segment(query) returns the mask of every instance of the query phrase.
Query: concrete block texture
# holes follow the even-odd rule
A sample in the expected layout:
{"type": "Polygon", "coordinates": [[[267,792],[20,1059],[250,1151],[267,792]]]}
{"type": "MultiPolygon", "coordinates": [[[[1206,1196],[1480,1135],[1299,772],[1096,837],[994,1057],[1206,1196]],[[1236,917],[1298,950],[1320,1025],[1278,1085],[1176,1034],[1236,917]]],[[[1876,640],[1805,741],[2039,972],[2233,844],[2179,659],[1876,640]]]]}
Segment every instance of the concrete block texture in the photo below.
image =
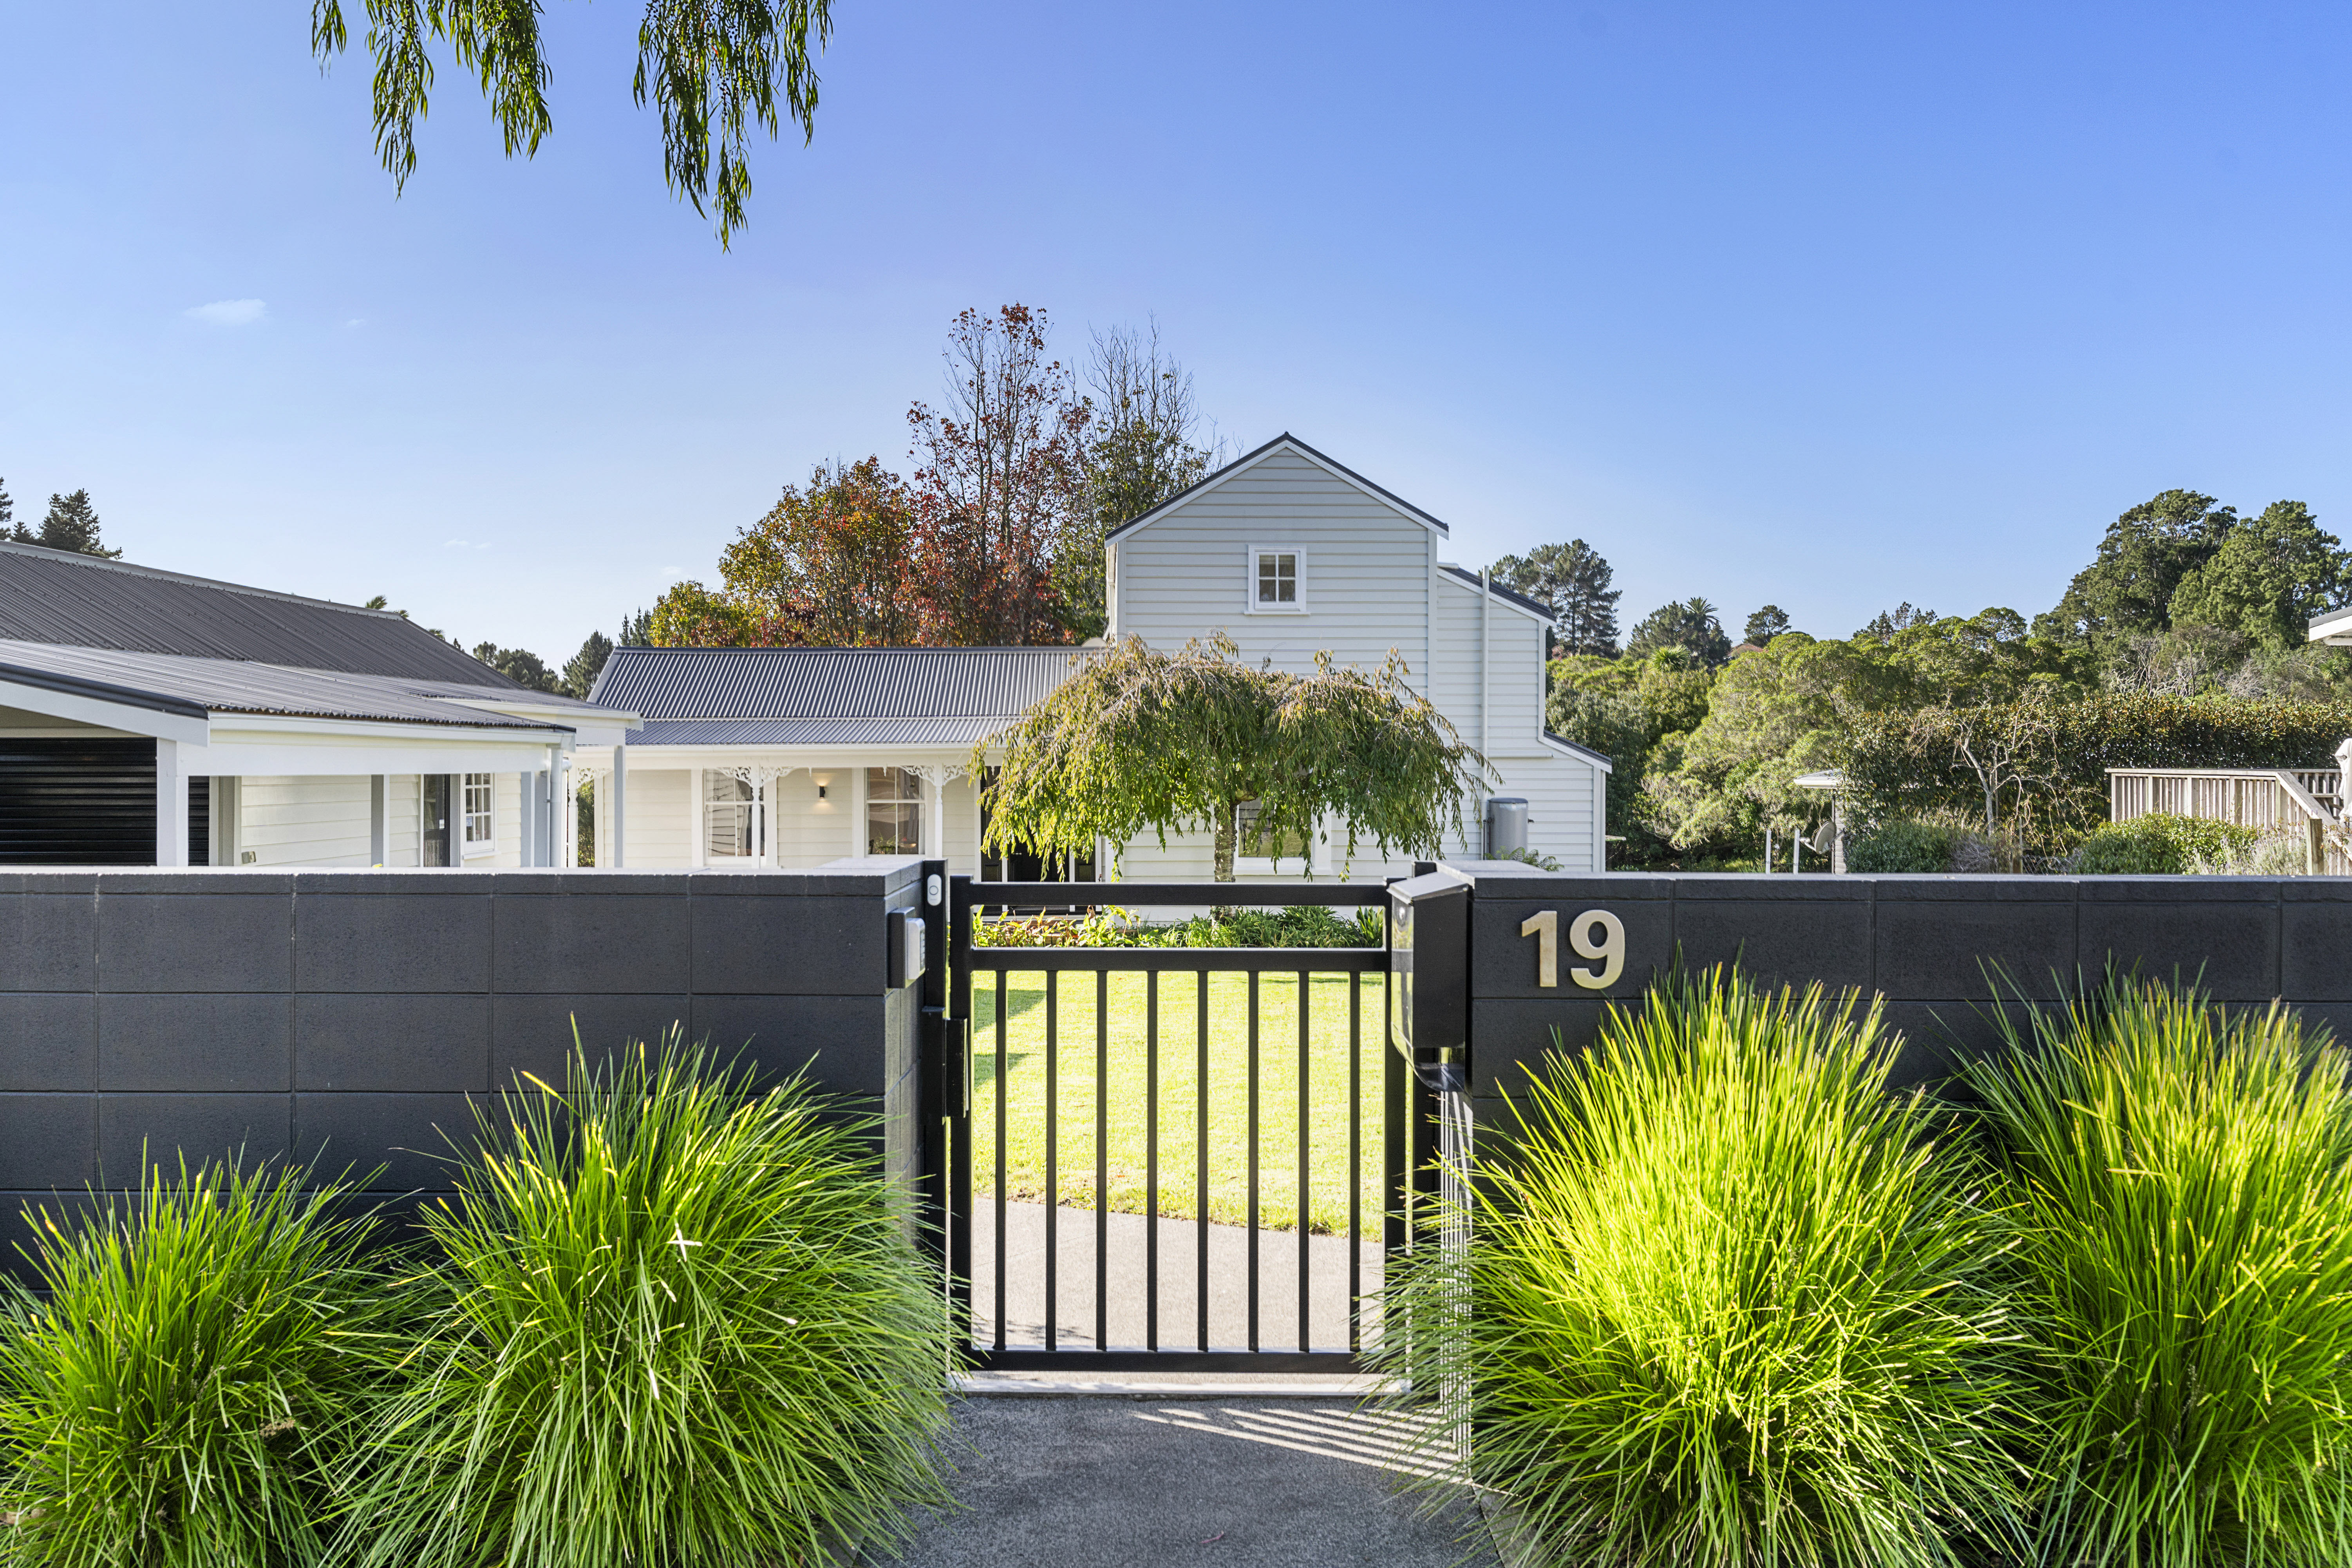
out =
{"type": "Polygon", "coordinates": [[[456,1185],[452,1159],[478,1145],[477,1103],[494,1111],[495,1107],[461,1093],[303,1093],[293,1097],[294,1147],[297,1158],[323,1174],[345,1175],[363,1190],[379,1192],[449,1191],[456,1185]]]}
{"type": "Polygon", "coordinates": [[[26,992],[89,990],[96,984],[98,907],[94,894],[36,893],[0,894],[0,989],[26,992]]]}
{"type": "MultiPolygon", "coordinates": [[[[1675,956],[1693,969],[1733,961],[1769,984],[1803,985],[1818,981],[1831,989],[1871,987],[1871,907],[1867,899],[1833,900],[1818,896],[1790,900],[1717,899],[1711,888],[1706,900],[1675,900],[1675,956]]],[[[1801,885],[1803,879],[1791,877],[1788,882],[1801,885]]]]}
{"type": "Polygon", "coordinates": [[[334,1091],[486,1092],[491,1086],[493,1000],[485,994],[298,994],[293,1003],[293,1087],[300,1090],[334,1091]]]}
{"type": "Polygon", "coordinates": [[[89,993],[37,993],[0,994],[0,1092],[50,1091],[92,1091],[98,1088],[97,996],[89,993]]]}
{"type": "Polygon", "coordinates": [[[2074,901],[1984,901],[1881,896],[1876,901],[1872,978],[1874,988],[1891,998],[1934,1000],[2011,994],[2046,1000],[2074,985],[2077,952],[2077,910],[2074,901]]]}
{"type": "Polygon", "coordinates": [[[289,992],[292,984],[293,900],[280,893],[152,893],[118,890],[126,879],[115,877],[98,898],[98,988],[119,993],[289,992]]]}
{"type": "Polygon", "coordinates": [[[320,892],[300,898],[297,903],[295,986],[306,992],[388,993],[404,991],[488,993],[490,987],[492,948],[492,900],[485,893],[431,895],[405,892],[345,894],[320,892]]]}
{"type": "Polygon", "coordinates": [[[100,1090],[210,1092],[284,1091],[292,1088],[291,1023],[293,998],[280,994],[101,994],[97,997],[100,1090]]]}
{"type": "Polygon", "coordinates": [[[471,1128],[469,1102],[528,1074],[560,1084],[577,1037],[598,1053],[672,1030],[751,1058],[770,1079],[806,1068],[824,1089],[867,1108],[911,1107],[917,1012],[913,993],[884,990],[883,910],[911,899],[921,862],[904,858],[799,873],[12,871],[0,880],[0,1191],[136,1183],[142,1152],[169,1165],[244,1151],[251,1161],[320,1152],[337,1166],[385,1164],[387,1191],[446,1184],[431,1157],[446,1130],[471,1128]]]}

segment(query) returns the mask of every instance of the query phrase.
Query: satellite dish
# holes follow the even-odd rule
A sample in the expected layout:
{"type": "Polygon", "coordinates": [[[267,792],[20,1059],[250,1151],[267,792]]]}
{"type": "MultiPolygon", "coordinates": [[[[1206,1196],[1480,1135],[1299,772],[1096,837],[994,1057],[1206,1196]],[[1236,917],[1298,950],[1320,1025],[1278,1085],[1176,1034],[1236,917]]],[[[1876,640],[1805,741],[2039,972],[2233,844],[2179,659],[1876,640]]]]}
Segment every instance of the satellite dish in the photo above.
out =
{"type": "Polygon", "coordinates": [[[1827,818],[1817,825],[1812,833],[1804,839],[1806,847],[1817,853],[1826,853],[1831,850],[1833,841],[1832,824],[1827,818]]]}

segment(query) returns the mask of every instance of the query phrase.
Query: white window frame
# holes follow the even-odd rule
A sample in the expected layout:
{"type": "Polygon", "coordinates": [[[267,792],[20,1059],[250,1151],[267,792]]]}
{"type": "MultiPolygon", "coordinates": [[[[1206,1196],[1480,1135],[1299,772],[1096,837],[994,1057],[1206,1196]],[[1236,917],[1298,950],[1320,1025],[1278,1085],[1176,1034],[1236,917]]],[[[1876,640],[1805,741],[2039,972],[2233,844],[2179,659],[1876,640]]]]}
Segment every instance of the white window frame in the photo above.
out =
{"type": "Polygon", "coordinates": [[[703,769],[701,844],[706,862],[733,867],[754,863],[758,860],[759,838],[756,816],[761,802],[756,785],[730,768],[703,769]],[[740,841],[747,846],[741,854],[718,853],[709,844],[719,825],[718,811],[722,809],[734,820],[740,841]],[[723,784],[730,790],[729,799],[721,800],[715,796],[723,784]],[[732,793],[738,789],[746,793],[739,795],[732,793]]]}
{"type": "Polygon", "coordinates": [[[902,764],[867,763],[860,770],[860,814],[857,843],[859,856],[872,853],[871,814],[875,805],[912,806],[913,810],[913,832],[917,854],[927,853],[921,847],[926,834],[925,780],[902,764]],[[874,771],[897,772],[904,777],[909,793],[877,797],[872,794],[874,771]]]}
{"type": "Polygon", "coordinates": [[[461,850],[459,860],[495,854],[497,805],[496,774],[488,773],[466,773],[458,775],[457,810],[461,850]],[[484,809],[478,814],[473,808],[473,792],[478,786],[483,791],[484,809]],[[481,821],[484,835],[478,839],[473,835],[478,816],[481,821]]]}
{"type": "Polygon", "coordinates": [[[1252,545],[1247,551],[1244,592],[1244,613],[1254,615],[1302,615],[1307,613],[1307,552],[1294,544],[1252,545]],[[1268,557],[1287,555],[1292,558],[1295,597],[1291,604],[1263,604],[1258,598],[1261,561],[1268,557]]]}
{"type": "MultiPolygon", "coordinates": [[[[1241,853],[1241,847],[1246,840],[1242,821],[1242,813],[1255,802],[1246,802],[1235,807],[1234,835],[1235,851],[1234,868],[1236,875],[1297,875],[1300,869],[1298,858],[1250,857],[1241,853]]],[[[1313,874],[1322,870],[1324,858],[1321,852],[1325,840],[1322,823],[1318,820],[1307,834],[1307,872],[1313,874]]]]}

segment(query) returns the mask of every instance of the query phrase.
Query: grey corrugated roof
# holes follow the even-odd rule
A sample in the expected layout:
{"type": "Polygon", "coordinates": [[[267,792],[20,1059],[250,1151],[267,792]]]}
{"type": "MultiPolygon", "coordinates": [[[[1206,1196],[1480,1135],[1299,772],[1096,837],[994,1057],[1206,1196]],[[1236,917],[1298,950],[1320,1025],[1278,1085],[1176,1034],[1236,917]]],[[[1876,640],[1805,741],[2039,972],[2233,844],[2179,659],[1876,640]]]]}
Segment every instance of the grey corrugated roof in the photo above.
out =
{"type": "Polygon", "coordinates": [[[252,662],[0,640],[0,681],[15,680],[152,710],[196,716],[211,711],[399,721],[563,732],[571,727],[556,720],[533,720],[483,710],[464,702],[522,700],[558,709],[585,709],[565,699],[526,692],[509,683],[490,689],[471,682],[418,680],[317,670],[252,662]]]}
{"type": "Polygon", "coordinates": [[[628,733],[628,745],[845,746],[901,745],[967,748],[1003,731],[1011,721],[1004,716],[961,718],[812,720],[688,720],[652,721],[628,733]]]}
{"type": "Polygon", "coordinates": [[[648,720],[712,720],[1012,719],[1058,688],[1084,650],[1070,648],[763,648],[701,649],[615,647],[589,698],[592,703],[637,713],[648,720]]]}
{"type": "Polygon", "coordinates": [[[240,660],[352,674],[427,679],[507,690],[522,688],[400,616],[22,544],[0,542],[0,639],[221,660],[240,660]]]}

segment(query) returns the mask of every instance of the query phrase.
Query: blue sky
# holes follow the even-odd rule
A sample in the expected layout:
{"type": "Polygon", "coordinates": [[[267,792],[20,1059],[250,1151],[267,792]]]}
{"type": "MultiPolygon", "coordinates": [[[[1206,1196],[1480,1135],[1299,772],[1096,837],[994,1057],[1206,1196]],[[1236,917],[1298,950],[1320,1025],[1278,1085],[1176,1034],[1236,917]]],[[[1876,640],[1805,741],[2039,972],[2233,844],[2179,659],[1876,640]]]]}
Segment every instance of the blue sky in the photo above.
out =
{"type": "Polygon", "coordinates": [[[1701,593],[1737,619],[1768,600],[1836,635],[1904,598],[1948,612],[2048,606],[2118,510],[2177,484],[2252,509],[2291,496],[2350,534],[2352,11],[2316,5],[1134,5],[838,1],[814,142],[757,148],[751,227],[729,253],[662,187],[656,118],[629,104],[636,0],[550,0],[556,132],[533,161],[506,160],[472,83],[445,61],[408,194],[397,202],[372,152],[363,57],[321,76],[309,58],[307,5],[0,2],[0,470],[22,516],[83,485],[131,560],[349,600],[382,592],[430,625],[562,658],[680,575],[711,576],[719,547],[822,458],[905,455],[908,402],[938,392],[943,330],[957,309],[1017,300],[1048,308],[1071,354],[1092,327],[1156,318],[1225,437],[1243,448],[1286,428],[1451,522],[1462,563],[1580,535],[1616,564],[1627,621],[1666,598],[1701,593]]]}

